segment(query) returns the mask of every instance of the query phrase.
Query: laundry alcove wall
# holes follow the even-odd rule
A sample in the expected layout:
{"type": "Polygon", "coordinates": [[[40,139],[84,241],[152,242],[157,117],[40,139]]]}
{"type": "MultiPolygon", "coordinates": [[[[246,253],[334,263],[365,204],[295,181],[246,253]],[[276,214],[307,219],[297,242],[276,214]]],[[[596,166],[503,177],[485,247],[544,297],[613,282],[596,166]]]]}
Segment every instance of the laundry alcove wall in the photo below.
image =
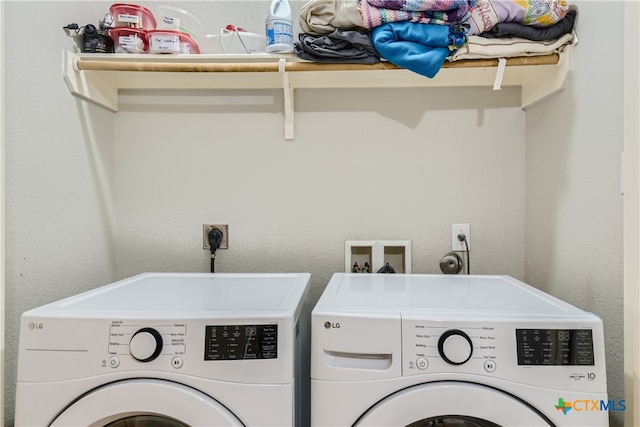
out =
{"type": "MultiPolygon", "coordinates": [[[[60,55],[70,41],[62,35],[44,39],[36,34],[22,32],[19,17],[30,16],[36,28],[67,25],[68,21],[91,22],[110,2],[69,2],[6,2],[5,32],[21,34],[26,45],[45,43],[36,60],[22,46],[7,44],[5,55],[12,67],[6,71],[7,135],[7,342],[12,342],[19,314],[30,307],[142,271],[162,270],[207,271],[207,255],[200,245],[202,223],[218,222],[230,224],[230,249],[219,253],[215,266],[222,271],[311,271],[314,298],[318,297],[332,272],[344,269],[344,240],[412,240],[412,272],[438,272],[438,262],[450,243],[450,223],[471,222],[474,272],[511,274],[603,316],[608,335],[611,396],[622,399],[621,311],[612,309],[620,295],[621,222],[619,185],[620,117],[622,34],[596,31],[603,6],[621,14],[622,3],[580,2],[580,44],[575,50],[575,70],[566,91],[523,112],[517,91],[505,87],[498,95],[489,89],[307,89],[296,91],[296,133],[294,142],[282,139],[282,92],[208,92],[195,95],[210,102],[197,108],[172,103],[174,94],[151,95],[156,106],[135,106],[148,95],[130,94],[129,106],[114,114],[72,98],[62,80],[60,55]],[[220,98],[232,96],[234,105],[220,103],[220,98]]],[[[180,2],[181,7],[205,14],[212,30],[228,24],[226,16],[244,16],[236,8],[250,10],[247,26],[259,31],[264,15],[258,8],[267,2],[180,2]]],[[[15,352],[7,348],[7,420],[11,419],[15,352]]]]}

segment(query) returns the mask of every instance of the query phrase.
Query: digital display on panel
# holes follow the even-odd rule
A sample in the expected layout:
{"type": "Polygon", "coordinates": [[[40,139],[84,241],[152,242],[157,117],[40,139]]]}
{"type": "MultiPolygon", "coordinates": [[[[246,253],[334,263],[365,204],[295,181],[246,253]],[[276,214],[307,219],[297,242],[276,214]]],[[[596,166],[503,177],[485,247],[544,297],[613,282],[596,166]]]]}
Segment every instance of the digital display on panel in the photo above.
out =
{"type": "Polygon", "coordinates": [[[209,325],[205,327],[204,360],[240,360],[263,359],[273,359],[277,358],[277,345],[278,325],[209,325]]]}
{"type": "Polygon", "coordinates": [[[524,365],[539,366],[543,365],[554,366],[560,365],[569,366],[595,365],[592,329],[516,329],[518,365],[524,365]]]}

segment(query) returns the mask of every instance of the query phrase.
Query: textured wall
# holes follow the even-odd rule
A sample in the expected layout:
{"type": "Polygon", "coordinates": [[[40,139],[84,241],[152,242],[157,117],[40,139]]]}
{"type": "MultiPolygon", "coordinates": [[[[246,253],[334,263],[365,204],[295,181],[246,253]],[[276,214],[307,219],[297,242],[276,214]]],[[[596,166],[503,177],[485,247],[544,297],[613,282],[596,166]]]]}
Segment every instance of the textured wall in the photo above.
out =
{"type": "MultiPolygon", "coordinates": [[[[577,3],[580,11],[578,32],[580,43],[575,50],[575,71],[565,93],[527,111],[526,180],[526,259],[525,278],[530,283],[603,318],[607,351],[609,395],[612,400],[624,399],[623,380],[623,349],[622,208],[620,154],[622,150],[623,86],[623,34],[619,31],[606,35],[588,29],[597,27],[601,3],[586,1],[577,3]]],[[[625,2],[611,2],[606,4],[609,12],[622,16],[625,2]]],[[[612,414],[611,425],[622,425],[622,413],[612,414]]]]}
{"type": "Polygon", "coordinates": [[[104,7],[91,2],[79,8],[80,2],[64,6],[55,2],[22,2],[6,1],[2,29],[9,36],[3,49],[7,66],[4,70],[5,123],[6,259],[6,289],[5,308],[6,368],[4,373],[7,425],[12,425],[14,406],[16,363],[20,314],[28,309],[104,284],[114,279],[115,263],[114,251],[115,219],[113,208],[113,114],[79,102],[69,94],[62,78],[61,52],[70,47],[70,41],[60,27],[76,20],[84,22],[104,7]],[[29,16],[29,27],[37,30],[31,32],[25,28],[24,16],[29,16]]]}
{"type": "Polygon", "coordinates": [[[199,107],[142,105],[152,102],[168,104],[171,97],[126,97],[132,103],[123,107],[116,117],[116,194],[118,218],[117,274],[126,275],[149,269],[208,271],[208,253],[201,248],[202,223],[228,223],[230,227],[230,250],[220,250],[216,259],[218,271],[309,271],[313,273],[314,295],[319,295],[332,272],[344,270],[344,240],[412,239],[413,272],[439,272],[438,261],[451,246],[451,223],[471,222],[472,266],[476,273],[502,273],[523,277],[524,179],[524,112],[511,106],[517,99],[512,90],[496,95],[490,89],[444,90],[300,90],[296,92],[296,139],[288,142],[282,138],[282,94],[276,91],[263,93],[237,91],[197,96],[199,107]],[[230,104],[217,105],[222,99],[230,104]]]}
{"type": "MultiPolygon", "coordinates": [[[[5,372],[7,423],[12,424],[18,317],[24,310],[142,271],[208,271],[208,255],[200,246],[202,222],[229,222],[231,249],[218,253],[218,271],[311,271],[314,298],[318,297],[333,272],[343,269],[344,239],[411,239],[414,273],[438,272],[437,262],[450,245],[450,223],[471,222],[473,272],[510,274],[604,316],[612,397],[621,398],[622,347],[621,302],[621,206],[617,154],[621,149],[621,78],[602,79],[620,72],[621,33],[585,30],[598,27],[599,3],[581,4],[582,44],[578,47],[576,71],[567,91],[524,113],[518,107],[518,92],[505,87],[499,94],[487,89],[441,90],[300,90],[296,92],[296,140],[282,140],[282,100],[279,91],[240,91],[199,93],[198,108],[167,95],[150,96],[131,93],[121,111],[115,115],[74,100],[61,81],[61,51],[73,45],[59,28],[71,22],[96,23],[111,2],[38,2],[6,1],[3,29],[8,34],[20,34],[20,43],[6,45],[6,124],[7,368],[5,372]],[[43,31],[25,31],[24,16],[30,16],[29,26],[43,31]],[[572,239],[582,242],[578,252],[572,239]],[[140,105],[150,99],[156,106],[140,105]]],[[[231,22],[255,32],[262,31],[267,1],[177,2],[202,17],[209,33],[231,22]]]]}

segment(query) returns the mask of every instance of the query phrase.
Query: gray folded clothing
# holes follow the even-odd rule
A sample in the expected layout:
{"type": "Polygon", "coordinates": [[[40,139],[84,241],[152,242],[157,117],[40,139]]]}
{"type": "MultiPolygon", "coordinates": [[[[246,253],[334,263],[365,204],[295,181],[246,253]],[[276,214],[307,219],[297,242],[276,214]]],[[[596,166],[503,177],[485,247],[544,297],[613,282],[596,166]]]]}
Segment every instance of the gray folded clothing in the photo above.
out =
{"type": "Polygon", "coordinates": [[[299,33],[299,41],[294,44],[294,51],[299,58],[316,62],[331,63],[347,63],[374,64],[380,62],[380,57],[373,45],[369,33],[364,31],[354,30],[336,29],[332,33],[325,35],[317,35],[305,33],[299,33]]]}
{"type": "Polygon", "coordinates": [[[479,36],[487,38],[517,37],[535,41],[542,41],[556,39],[565,34],[572,33],[577,16],[577,9],[570,9],[562,19],[553,25],[546,27],[537,27],[516,23],[502,23],[496,24],[491,30],[479,34],[479,36]]]}

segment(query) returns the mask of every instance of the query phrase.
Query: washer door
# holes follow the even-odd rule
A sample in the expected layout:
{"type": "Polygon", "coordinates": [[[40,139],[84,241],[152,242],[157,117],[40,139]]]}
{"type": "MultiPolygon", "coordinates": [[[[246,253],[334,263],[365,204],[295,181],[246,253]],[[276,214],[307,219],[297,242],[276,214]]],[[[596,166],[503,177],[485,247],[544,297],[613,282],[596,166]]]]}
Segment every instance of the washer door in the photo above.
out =
{"type": "Polygon", "coordinates": [[[373,406],[358,419],[354,425],[360,427],[374,426],[423,427],[429,426],[484,427],[509,426],[554,426],[552,422],[537,410],[513,396],[493,388],[472,383],[456,382],[436,382],[413,386],[390,395],[373,406]]]}
{"type": "Polygon", "coordinates": [[[62,427],[77,426],[100,427],[110,426],[117,427],[130,427],[143,426],[148,427],[245,426],[237,417],[219,402],[201,392],[186,386],[168,381],[148,379],[134,379],[112,383],[96,389],[81,397],[65,409],[53,422],[51,426],[62,427]]]}

